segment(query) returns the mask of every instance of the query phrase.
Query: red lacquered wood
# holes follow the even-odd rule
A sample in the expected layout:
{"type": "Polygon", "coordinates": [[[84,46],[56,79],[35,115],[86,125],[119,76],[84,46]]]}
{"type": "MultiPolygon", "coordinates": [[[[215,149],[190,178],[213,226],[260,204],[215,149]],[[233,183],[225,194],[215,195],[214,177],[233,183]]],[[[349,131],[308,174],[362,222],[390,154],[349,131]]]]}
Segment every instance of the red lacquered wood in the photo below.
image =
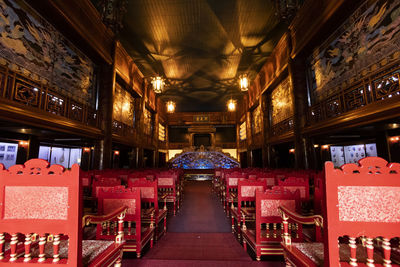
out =
{"type": "MultiPolygon", "coordinates": [[[[129,251],[136,252],[139,258],[141,255],[141,250],[144,245],[150,242],[154,234],[154,229],[149,227],[142,227],[141,206],[141,194],[140,189],[134,188],[119,189],[110,188],[109,190],[100,190],[98,197],[98,210],[99,214],[107,213],[110,206],[120,203],[128,206],[125,216],[125,220],[135,225],[135,231],[132,232],[130,227],[128,234],[124,235],[126,242],[124,246],[124,251],[129,251]]],[[[104,233],[102,225],[98,225],[96,235],[96,239],[112,240],[116,238],[114,234],[104,233]]]]}
{"type": "MultiPolygon", "coordinates": [[[[39,159],[28,160],[24,165],[14,165],[7,170],[0,163],[0,206],[0,229],[5,233],[12,233],[11,249],[4,253],[5,257],[1,261],[2,267],[12,260],[16,259],[11,266],[24,266],[36,264],[40,261],[45,264],[55,262],[64,266],[71,266],[78,267],[82,266],[82,192],[79,166],[75,163],[70,170],[66,170],[60,165],[49,166],[49,162],[39,159]],[[59,259],[57,255],[60,249],[59,244],[60,234],[68,238],[68,258],[59,259]],[[45,258],[44,250],[47,237],[49,241],[53,243],[54,258],[45,258]],[[38,247],[39,257],[33,257],[31,253],[32,244],[38,247]],[[13,243],[24,240],[13,233],[25,233],[24,242],[21,246],[13,243]],[[33,241],[35,237],[39,235],[39,245],[33,241]],[[19,258],[13,254],[25,256],[19,258]],[[22,197],[26,201],[19,201],[22,197]]],[[[108,253],[104,252],[97,256],[94,262],[107,262],[111,264],[119,257],[122,251],[122,244],[108,247],[108,253]],[[113,258],[111,251],[118,255],[113,258]]],[[[4,246],[4,234],[0,235],[0,246],[4,246]]],[[[92,262],[89,266],[100,266],[92,262]]]]}
{"type": "Polygon", "coordinates": [[[24,262],[29,262],[31,259],[31,234],[26,234],[25,237],[24,248],[25,252],[24,257],[24,262]]]}
{"type": "Polygon", "coordinates": [[[53,262],[55,263],[60,261],[59,254],[60,237],[59,235],[55,235],[54,237],[53,244],[53,262]]]}
{"type": "MultiPolygon", "coordinates": [[[[399,202],[387,198],[376,201],[370,205],[377,205],[377,209],[368,207],[365,199],[365,190],[369,190],[373,192],[379,192],[380,196],[385,196],[385,189],[389,192],[394,192],[400,189],[400,163],[394,163],[389,164],[384,159],[376,157],[367,157],[359,161],[359,164],[345,164],[339,169],[335,169],[332,162],[325,163],[326,212],[327,214],[324,243],[325,255],[325,266],[339,266],[339,253],[337,243],[340,236],[348,236],[357,237],[361,234],[370,237],[376,237],[383,236],[387,238],[400,237],[400,221],[397,221],[400,216],[399,202]],[[343,195],[344,190],[351,187],[363,190],[364,194],[353,194],[351,198],[342,203],[350,203],[354,204],[350,210],[340,206],[338,195],[343,195]],[[363,209],[369,210],[368,219],[373,221],[367,221],[361,213],[363,209]],[[375,213],[380,212],[381,209],[385,211],[385,216],[377,218],[375,213]],[[351,212],[353,220],[343,212],[351,212]],[[343,210],[339,214],[339,209],[343,210]]],[[[393,197],[398,197],[398,194],[394,194],[393,197]]]]}
{"type": "Polygon", "coordinates": [[[384,266],[388,266],[387,267],[391,266],[391,261],[390,256],[391,258],[391,253],[390,240],[387,238],[383,238],[382,247],[384,251],[384,266]]]}
{"type": "MultiPolygon", "coordinates": [[[[256,191],[255,235],[245,227],[245,222],[243,222],[242,235],[248,246],[255,250],[257,260],[260,260],[261,255],[278,255],[283,253],[283,251],[280,243],[283,236],[277,234],[277,224],[282,224],[282,219],[278,207],[283,204],[290,205],[293,210],[299,207],[300,203],[300,194],[298,190],[293,193],[287,190],[283,190],[282,188],[276,188],[278,189],[268,190],[264,192],[260,191],[256,191]],[[262,234],[261,224],[267,224],[266,234],[262,234]]],[[[294,239],[298,240],[303,237],[300,236],[294,239]]]]}

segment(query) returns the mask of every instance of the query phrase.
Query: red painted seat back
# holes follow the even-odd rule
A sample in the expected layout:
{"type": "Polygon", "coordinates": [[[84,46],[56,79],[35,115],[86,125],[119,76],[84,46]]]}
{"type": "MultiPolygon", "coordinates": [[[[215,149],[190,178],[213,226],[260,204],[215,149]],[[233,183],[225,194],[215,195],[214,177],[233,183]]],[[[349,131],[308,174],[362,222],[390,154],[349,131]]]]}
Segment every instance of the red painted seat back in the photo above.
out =
{"type": "Polygon", "coordinates": [[[242,209],[243,202],[254,202],[255,204],[255,197],[256,191],[259,191],[264,192],[267,188],[266,182],[264,181],[239,180],[238,185],[238,213],[240,216],[241,207],[242,209]]]}
{"type": "Polygon", "coordinates": [[[245,180],[246,178],[246,174],[244,174],[237,172],[234,172],[227,174],[225,178],[226,186],[226,196],[229,197],[229,192],[236,191],[237,191],[238,181],[241,180],[245,180]]]}
{"type": "Polygon", "coordinates": [[[317,214],[322,215],[323,213],[324,208],[323,204],[324,194],[324,174],[322,171],[320,174],[316,174],[314,177],[314,214],[317,214]]]}
{"type": "Polygon", "coordinates": [[[299,190],[300,192],[300,196],[301,200],[306,201],[308,201],[310,197],[309,196],[309,183],[308,179],[305,178],[289,177],[285,179],[278,179],[278,186],[281,186],[288,190],[292,192],[299,190]]]}
{"type": "Polygon", "coordinates": [[[260,181],[266,181],[267,185],[268,186],[272,186],[276,185],[276,181],[275,176],[273,173],[262,172],[257,176],[257,180],[260,181]]]}
{"type": "Polygon", "coordinates": [[[135,188],[140,190],[141,197],[141,201],[151,203],[155,210],[157,214],[158,212],[158,192],[157,181],[142,180],[138,180],[133,182],[128,185],[130,187],[135,188]]]}
{"type": "Polygon", "coordinates": [[[110,179],[104,178],[106,179],[101,179],[93,181],[92,188],[92,197],[97,197],[100,190],[100,189],[116,187],[117,186],[121,186],[121,180],[116,178],[114,179],[110,179]]]}
{"type": "Polygon", "coordinates": [[[259,181],[243,180],[239,180],[238,183],[238,201],[255,201],[255,192],[258,190],[264,192],[267,188],[266,182],[264,181],[259,181]]]}
{"type": "Polygon", "coordinates": [[[91,187],[92,177],[91,173],[87,171],[81,171],[81,177],[80,175],[82,182],[82,186],[85,187],[91,187]]]}
{"type": "Polygon", "coordinates": [[[298,210],[300,205],[300,195],[299,191],[293,192],[280,188],[263,191],[265,192],[256,191],[256,243],[259,244],[263,241],[281,241],[281,237],[279,233],[275,235],[270,233],[268,236],[262,234],[261,228],[261,224],[268,223],[268,224],[272,223],[282,223],[281,215],[278,209],[279,206],[284,205],[290,209],[294,210],[298,210]]]}
{"type": "Polygon", "coordinates": [[[175,192],[175,181],[174,177],[170,177],[160,176],[157,178],[158,188],[168,188],[173,189],[173,192],[175,192]]]}
{"type": "Polygon", "coordinates": [[[400,236],[400,164],[396,163],[388,164],[384,159],[376,157],[367,157],[359,161],[359,165],[355,164],[345,164],[339,169],[335,169],[332,162],[325,162],[326,214],[326,222],[324,226],[325,234],[324,242],[325,256],[324,266],[339,266],[339,261],[338,238],[345,235],[356,238],[362,235],[370,238],[381,237],[390,239],[391,238],[400,236]]]}
{"type": "Polygon", "coordinates": [[[65,170],[63,166],[59,165],[53,165],[49,167],[49,163],[41,159],[33,159],[28,161],[23,165],[15,165],[6,170],[0,163],[0,228],[2,233],[16,234],[18,233],[31,234],[35,233],[42,237],[48,234],[68,236],[69,241],[68,254],[68,261],[62,260],[63,266],[76,266],[82,262],[82,240],[81,231],[82,211],[81,206],[82,192],[80,184],[81,181],[79,177],[80,171],[79,165],[74,164],[70,170],[65,170]]]}
{"type": "MultiPolygon", "coordinates": [[[[107,214],[119,207],[123,206],[127,206],[128,208],[125,216],[125,220],[129,222],[134,222],[136,225],[135,232],[130,232],[132,231],[125,232],[124,238],[128,240],[140,240],[141,236],[141,205],[140,190],[135,188],[107,188],[99,191],[98,198],[98,211],[99,215],[107,214]]],[[[105,239],[112,240],[116,238],[113,232],[107,233],[102,226],[103,225],[98,225],[97,229],[96,238],[99,239],[105,239]]]]}

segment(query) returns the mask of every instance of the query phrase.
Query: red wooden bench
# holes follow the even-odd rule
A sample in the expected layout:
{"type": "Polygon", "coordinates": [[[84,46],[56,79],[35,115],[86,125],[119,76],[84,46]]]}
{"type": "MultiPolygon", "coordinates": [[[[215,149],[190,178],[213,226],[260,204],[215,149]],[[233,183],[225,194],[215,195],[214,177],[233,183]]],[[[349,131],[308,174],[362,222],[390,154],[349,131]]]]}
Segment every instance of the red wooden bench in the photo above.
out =
{"type": "MultiPolygon", "coordinates": [[[[279,212],[278,207],[284,204],[288,206],[293,210],[299,210],[299,190],[293,193],[287,190],[268,190],[264,192],[256,191],[256,206],[255,229],[251,229],[247,228],[245,220],[243,220],[242,231],[242,236],[244,249],[247,250],[248,245],[256,254],[256,259],[260,260],[262,255],[283,255],[283,250],[280,244],[283,235],[282,226],[282,220],[279,212]]],[[[294,227],[297,235],[301,228],[294,227]]]]}
{"type": "Polygon", "coordinates": [[[158,188],[159,198],[161,199],[165,199],[167,203],[172,203],[173,205],[173,215],[176,215],[176,211],[179,210],[180,204],[179,191],[177,191],[177,187],[175,179],[172,176],[168,177],[161,176],[157,177],[158,188]]]}
{"type": "Polygon", "coordinates": [[[246,174],[244,174],[237,172],[231,172],[233,173],[226,174],[225,180],[224,205],[225,211],[226,211],[229,218],[229,213],[230,209],[229,209],[232,204],[237,202],[238,182],[240,180],[246,180],[246,174]]]}
{"type": "Polygon", "coordinates": [[[120,266],[122,257],[123,239],[123,232],[118,230],[111,241],[82,240],[82,226],[90,222],[98,223],[102,221],[108,221],[116,219],[120,230],[123,223],[123,218],[126,211],[126,206],[118,206],[107,215],[100,218],[96,216],[89,216],[84,219],[82,224],[82,190],[79,165],[74,164],[69,172],[60,165],[53,165],[49,167],[49,162],[39,159],[28,160],[24,165],[15,165],[6,170],[0,163],[0,260],[1,266],[27,266],[33,264],[55,263],[64,266],[109,266],[114,264],[120,266]],[[19,251],[21,236],[24,240],[24,252],[19,251]],[[12,235],[9,244],[6,238],[7,234],[12,235]]]}
{"type": "MultiPolygon", "coordinates": [[[[119,188],[112,188],[99,191],[98,202],[98,210],[100,215],[106,213],[110,210],[112,210],[117,206],[124,205],[128,207],[125,217],[126,224],[123,225],[124,237],[126,241],[124,247],[124,251],[131,252],[136,252],[138,258],[140,258],[142,248],[148,243],[150,243],[150,249],[153,245],[154,233],[154,222],[153,220],[154,212],[151,216],[151,223],[147,226],[143,226],[142,223],[141,204],[140,189],[132,188],[123,189],[119,188]]],[[[109,223],[98,225],[96,235],[96,239],[108,240],[112,239],[116,229],[115,221],[114,223],[109,223]]]]}
{"type": "MultiPolygon", "coordinates": [[[[284,248],[287,266],[379,266],[399,266],[392,263],[394,257],[391,257],[391,252],[397,253],[395,249],[391,249],[390,240],[400,236],[400,164],[396,163],[388,164],[383,158],[370,157],[359,160],[359,164],[345,164],[339,169],[335,169],[332,162],[325,163],[326,213],[326,218],[324,222],[324,243],[304,243],[294,242],[287,236],[282,244],[284,248]],[[373,242],[378,237],[381,242],[373,242]]],[[[292,219],[298,215],[287,212],[282,206],[283,219],[292,219]]],[[[310,219],[306,217],[301,220],[310,219]]],[[[289,231],[285,227],[285,232],[289,231]]]]}
{"type": "Polygon", "coordinates": [[[159,209],[158,194],[158,188],[157,181],[141,180],[132,182],[127,185],[130,187],[140,189],[141,193],[142,209],[142,214],[144,214],[141,219],[145,222],[150,222],[150,216],[154,210],[155,230],[155,235],[156,241],[164,234],[166,233],[167,217],[167,213],[166,198],[164,198],[164,205],[162,209],[159,209]]]}
{"type": "Polygon", "coordinates": [[[232,202],[230,210],[232,222],[232,233],[236,234],[241,241],[241,225],[242,217],[245,216],[245,222],[255,221],[255,194],[257,190],[264,192],[267,188],[266,181],[239,180],[238,185],[237,205],[236,208],[232,202]]]}

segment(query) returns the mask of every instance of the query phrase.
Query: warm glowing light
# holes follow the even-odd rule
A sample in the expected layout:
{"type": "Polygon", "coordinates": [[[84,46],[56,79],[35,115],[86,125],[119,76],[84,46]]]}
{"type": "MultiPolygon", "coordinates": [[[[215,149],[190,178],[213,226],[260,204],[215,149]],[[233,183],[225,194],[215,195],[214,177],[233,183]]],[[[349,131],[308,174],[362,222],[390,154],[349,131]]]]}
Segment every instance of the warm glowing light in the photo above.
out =
{"type": "Polygon", "coordinates": [[[168,101],[166,104],[168,114],[169,113],[173,113],[175,110],[176,105],[175,102],[171,101],[168,101]]]}
{"type": "Polygon", "coordinates": [[[155,93],[162,93],[162,92],[164,88],[164,81],[161,77],[157,76],[157,77],[152,78],[153,89],[155,93]]]}
{"type": "Polygon", "coordinates": [[[329,145],[324,145],[323,144],[322,149],[328,149],[329,147],[329,145]]]}
{"type": "Polygon", "coordinates": [[[289,150],[290,153],[294,153],[295,151],[295,149],[293,148],[289,150]]]}
{"type": "Polygon", "coordinates": [[[115,152],[114,150],[114,155],[119,155],[120,152],[117,150],[115,152]]]}
{"type": "Polygon", "coordinates": [[[90,148],[89,147],[85,147],[83,148],[84,152],[90,152],[90,148]]]}
{"type": "Polygon", "coordinates": [[[19,144],[21,146],[27,146],[29,143],[26,141],[20,141],[19,144]]]}
{"type": "Polygon", "coordinates": [[[246,91],[248,90],[249,82],[247,76],[247,74],[241,74],[243,75],[239,76],[240,86],[241,91],[246,91]]]}
{"type": "Polygon", "coordinates": [[[316,144],[315,143],[314,148],[318,148],[319,146],[320,145],[316,144]]]}
{"type": "Polygon", "coordinates": [[[122,112],[129,112],[130,110],[130,106],[131,108],[130,102],[125,102],[122,106],[122,112]]]}
{"type": "Polygon", "coordinates": [[[400,140],[400,137],[398,136],[396,137],[392,137],[391,136],[390,141],[395,142],[400,140]]]}
{"type": "Polygon", "coordinates": [[[228,110],[231,111],[231,112],[236,110],[236,101],[232,99],[230,99],[227,104],[228,110]]]}

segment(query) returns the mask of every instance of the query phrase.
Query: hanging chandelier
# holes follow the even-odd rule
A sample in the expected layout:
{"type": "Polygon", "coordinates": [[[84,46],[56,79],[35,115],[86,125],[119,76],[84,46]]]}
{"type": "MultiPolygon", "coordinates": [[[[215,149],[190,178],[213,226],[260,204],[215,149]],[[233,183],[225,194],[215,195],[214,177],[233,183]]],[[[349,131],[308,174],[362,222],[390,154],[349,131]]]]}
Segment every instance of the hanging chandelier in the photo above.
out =
{"type": "Polygon", "coordinates": [[[245,92],[246,91],[248,90],[249,83],[248,79],[247,74],[243,74],[239,76],[239,82],[241,91],[245,92]]]}
{"type": "Polygon", "coordinates": [[[227,103],[228,110],[231,112],[232,112],[236,110],[236,101],[232,99],[230,99],[227,103]]]}
{"type": "Polygon", "coordinates": [[[169,113],[174,113],[176,104],[174,104],[176,103],[172,101],[168,101],[166,104],[168,114],[169,113]]]}
{"type": "Polygon", "coordinates": [[[152,80],[153,89],[155,93],[159,94],[163,92],[164,88],[164,79],[163,79],[159,76],[155,77],[153,77],[152,80]]]}

